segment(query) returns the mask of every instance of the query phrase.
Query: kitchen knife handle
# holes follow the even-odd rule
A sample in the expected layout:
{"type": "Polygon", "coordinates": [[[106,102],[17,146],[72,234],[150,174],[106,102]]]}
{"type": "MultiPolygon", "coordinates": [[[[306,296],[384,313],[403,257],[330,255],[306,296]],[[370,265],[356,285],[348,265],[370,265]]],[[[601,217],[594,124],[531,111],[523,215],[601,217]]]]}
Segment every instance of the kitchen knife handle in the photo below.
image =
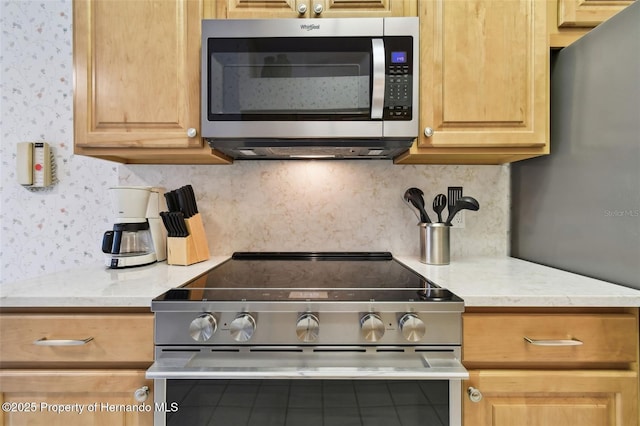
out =
{"type": "Polygon", "coordinates": [[[190,217],[190,213],[189,204],[187,198],[187,197],[183,188],[181,188],[176,190],[177,195],[178,199],[178,204],[180,208],[180,210],[183,214],[185,218],[186,218],[190,217]]]}
{"type": "Polygon", "coordinates": [[[180,210],[179,209],[177,197],[175,191],[169,191],[164,194],[167,206],[167,209],[171,212],[180,210]]]}
{"type": "Polygon", "coordinates": [[[197,204],[196,200],[195,193],[192,186],[188,183],[185,187],[187,190],[187,192],[191,202],[191,206],[193,215],[197,214],[198,212],[197,204]]]}
{"type": "Polygon", "coordinates": [[[574,338],[566,339],[551,340],[541,339],[539,340],[530,338],[525,335],[524,340],[529,344],[537,346],[576,346],[583,345],[582,341],[574,338]]]}
{"type": "Polygon", "coordinates": [[[34,345],[41,346],[79,346],[84,345],[93,340],[93,337],[89,337],[85,339],[70,340],[68,339],[58,339],[50,340],[44,337],[33,342],[34,345]]]}

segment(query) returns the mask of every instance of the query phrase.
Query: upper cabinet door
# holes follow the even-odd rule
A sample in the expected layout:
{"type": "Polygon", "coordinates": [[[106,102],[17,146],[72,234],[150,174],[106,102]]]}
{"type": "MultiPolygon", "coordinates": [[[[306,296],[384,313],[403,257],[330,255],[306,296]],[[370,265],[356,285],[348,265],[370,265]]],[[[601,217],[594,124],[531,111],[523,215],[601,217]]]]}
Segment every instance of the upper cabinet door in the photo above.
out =
{"type": "Polygon", "coordinates": [[[433,136],[420,135],[418,147],[471,147],[480,148],[503,147],[517,148],[546,146],[548,139],[549,56],[546,33],[546,0],[428,0],[418,2],[421,25],[420,55],[421,67],[421,128],[433,130],[433,136]]]}
{"type": "MultiPolygon", "coordinates": [[[[119,0],[75,0],[74,6],[75,132],[75,146],[83,153],[82,148],[196,148],[204,146],[199,134],[200,64],[199,56],[200,32],[203,6],[200,0],[149,0],[141,1],[119,0]]],[[[127,157],[126,151],[120,155],[127,157]]]]}
{"type": "Polygon", "coordinates": [[[214,15],[218,18],[246,19],[261,18],[311,18],[366,17],[416,16],[415,0],[265,0],[220,0],[215,2],[216,11],[214,15]]]}
{"type": "Polygon", "coordinates": [[[558,0],[558,27],[594,27],[603,22],[629,5],[634,2],[631,0],[558,0]]]}

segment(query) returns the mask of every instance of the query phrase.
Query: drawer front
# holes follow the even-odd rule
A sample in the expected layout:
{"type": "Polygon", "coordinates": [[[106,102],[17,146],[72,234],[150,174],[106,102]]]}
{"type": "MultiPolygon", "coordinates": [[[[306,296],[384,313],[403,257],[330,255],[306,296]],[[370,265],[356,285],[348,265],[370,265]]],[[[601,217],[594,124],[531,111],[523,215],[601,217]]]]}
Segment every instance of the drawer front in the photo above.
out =
{"type": "Polygon", "coordinates": [[[30,364],[37,367],[42,363],[51,363],[79,367],[89,364],[116,363],[135,365],[150,364],[153,360],[153,314],[68,314],[64,315],[44,314],[2,314],[0,318],[0,361],[3,367],[30,364]]]}
{"type": "Polygon", "coordinates": [[[603,364],[618,364],[635,362],[638,337],[637,318],[631,314],[472,314],[463,314],[463,362],[470,364],[496,363],[501,365],[529,363],[543,365],[549,364],[562,365],[598,363],[603,364]]]}

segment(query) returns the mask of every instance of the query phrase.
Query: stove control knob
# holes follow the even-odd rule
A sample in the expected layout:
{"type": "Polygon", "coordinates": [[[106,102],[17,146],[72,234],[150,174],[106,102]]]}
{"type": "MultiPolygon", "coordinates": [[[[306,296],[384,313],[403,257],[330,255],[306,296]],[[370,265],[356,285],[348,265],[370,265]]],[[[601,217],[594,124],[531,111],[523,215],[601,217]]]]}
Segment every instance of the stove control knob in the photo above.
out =
{"type": "Polygon", "coordinates": [[[229,327],[231,335],[233,339],[239,342],[245,342],[251,339],[255,331],[256,327],[256,322],[252,315],[245,313],[241,313],[231,322],[229,327]]]}
{"type": "Polygon", "coordinates": [[[318,338],[319,332],[319,321],[316,315],[309,313],[305,313],[300,315],[297,321],[296,326],[296,333],[299,340],[306,343],[314,342],[318,338]]]}
{"type": "Polygon", "coordinates": [[[411,313],[406,313],[400,318],[399,323],[399,327],[403,335],[407,341],[412,342],[416,342],[420,341],[425,334],[426,330],[425,323],[420,319],[418,315],[411,313]]]}
{"type": "Polygon", "coordinates": [[[371,342],[376,342],[380,340],[383,336],[385,331],[385,327],[383,322],[378,314],[374,313],[369,313],[362,316],[360,321],[361,327],[361,331],[362,335],[366,341],[371,342]]]}
{"type": "Polygon", "coordinates": [[[190,335],[195,341],[202,342],[209,340],[216,331],[217,327],[217,322],[214,316],[209,313],[204,313],[196,318],[192,321],[189,327],[189,331],[190,335]]]}

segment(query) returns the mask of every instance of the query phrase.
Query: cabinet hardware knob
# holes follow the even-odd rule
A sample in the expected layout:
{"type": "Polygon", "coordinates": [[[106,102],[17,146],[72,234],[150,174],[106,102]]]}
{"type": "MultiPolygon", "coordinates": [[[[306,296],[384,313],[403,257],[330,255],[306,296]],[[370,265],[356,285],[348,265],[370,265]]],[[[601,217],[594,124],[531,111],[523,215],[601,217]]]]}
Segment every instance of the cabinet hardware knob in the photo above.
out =
{"type": "Polygon", "coordinates": [[[197,130],[194,128],[189,128],[187,131],[187,136],[190,138],[192,138],[197,136],[197,130]]]}
{"type": "Polygon", "coordinates": [[[136,401],[141,403],[146,401],[149,395],[150,391],[148,386],[144,386],[134,391],[134,398],[136,401]]]}
{"type": "Polygon", "coordinates": [[[323,4],[317,3],[314,6],[313,11],[314,9],[314,13],[318,15],[322,13],[324,9],[322,5],[323,4]]]}
{"type": "Polygon", "coordinates": [[[304,3],[300,3],[297,8],[299,15],[304,15],[307,11],[307,5],[304,3]]]}
{"type": "Polygon", "coordinates": [[[547,340],[542,339],[542,340],[531,339],[531,338],[525,336],[524,339],[527,343],[537,346],[576,346],[583,345],[583,342],[577,339],[573,338],[569,339],[547,340]]]}
{"type": "Polygon", "coordinates": [[[467,395],[468,393],[469,398],[472,402],[477,403],[481,401],[483,397],[482,393],[478,389],[473,387],[469,387],[467,390],[467,395]]]}
{"type": "Polygon", "coordinates": [[[84,345],[93,340],[93,337],[89,337],[85,339],[67,340],[69,339],[54,339],[50,340],[44,337],[33,342],[34,345],[43,346],[79,346],[84,345]]]}
{"type": "Polygon", "coordinates": [[[424,134],[426,137],[430,137],[433,136],[434,132],[432,128],[430,127],[426,127],[424,130],[424,134]]]}

